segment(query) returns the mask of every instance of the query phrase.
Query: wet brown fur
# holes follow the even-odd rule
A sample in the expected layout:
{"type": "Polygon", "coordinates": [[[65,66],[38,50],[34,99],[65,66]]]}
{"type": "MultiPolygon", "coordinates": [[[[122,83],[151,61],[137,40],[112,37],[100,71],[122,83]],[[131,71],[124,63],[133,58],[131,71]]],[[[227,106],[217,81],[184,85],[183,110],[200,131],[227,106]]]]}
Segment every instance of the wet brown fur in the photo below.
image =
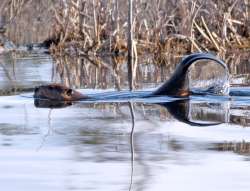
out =
{"type": "Polygon", "coordinates": [[[34,98],[45,99],[61,101],[75,101],[88,98],[88,96],[86,96],[77,91],[67,87],[63,85],[54,83],[55,84],[43,85],[35,88],[34,94],[34,98]]]}
{"type": "MultiPolygon", "coordinates": [[[[34,98],[41,99],[45,99],[57,101],[75,101],[91,98],[77,91],[60,84],[53,83],[53,84],[46,85],[42,85],[38,87],[35,88],[34,94],[34,98]]],[[[185,97],[190,95],[190,92],[185,90],[181,90],[175,95],[181,97],[185,97]]]]}

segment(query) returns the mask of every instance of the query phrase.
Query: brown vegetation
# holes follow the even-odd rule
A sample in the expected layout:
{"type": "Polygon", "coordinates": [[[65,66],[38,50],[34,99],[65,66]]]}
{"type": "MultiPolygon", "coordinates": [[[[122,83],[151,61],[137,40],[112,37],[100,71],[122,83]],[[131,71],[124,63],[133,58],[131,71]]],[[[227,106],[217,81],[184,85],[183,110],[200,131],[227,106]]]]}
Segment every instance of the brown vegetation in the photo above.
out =
{"type": "MultiPolygon", "coordinates": [[[[222,1],[212,0],[208,1],[202,0],[173,0],[169,1],[161,0],[154,1],[140,0],[134,0],[133,9],[133,30],[138,54],[152,53],[160,51],[163,52],[177,52],[172,47],[180,47],[177,53],[190,52],[204,50],[210,50],[218,52],[222,52],[232,48],[249,48],[250,28],[249,6],[249,1],[245,0],[236,0],[222,1]]],[[[128,33],[127,32],[128,1],[104,0],[62,0],[58,1],[50,0],[45,1],[23,0],[3,0],[0,7],[1,14],[0,24],[0,28],[6,27],[8,36],[17,43],[42,41],[48,38],[60,38],[57,49],[61,51],[70,51],[67,49],[76,48],[81,53],[88,53],[89,51],[100,52],[110,52],[112,46],[121,39],[126,41],[128,33]],[[25,35],[28,31],[30,37],[25,35]]]]}
{"type": "MultiPolygon", "coordinates": [[[[73,81],[79,81],[78,86],[91,78],[95,78],[95,82],[101,76],[105,76],[107,71],[110,70],[116,84],[116,88],[120,89],[121,73],[122,64],[127,60],[128,18],[128,1],[106,0],[62,0],[58,1],[52,0],[43,1],[25,0],[3,0],[3,4],[0,7],[0,28],[6,28],[8,37],[16,43],[44,42],[45,45],[50,47],[50,50],[56,61],[56,66],[60,75],[69,76],[68,84],[72,84],[73,81]],[[92,65],[89,69],[82,59],[76,60],[72,63],[72,58],[65,59],[67,55],[70,56],[74,55],[87,58],[92,65]],[[77,73],[81,77],[77,80],[73,73],[77,73]],[[112,56],[107,63],[105,56],[112,56]]],[[[248,0],[230,0],[226,1],[210,0],[158,0],[154,1],[142,0],[133,0],[133,32],[135,63],[146,64],[150,62],[159,67],[154,70],[160,74],[174,67],[173,60],[179,59],[182,55],[199,51],[212,51],[218,54],[224,59],[228,58],[228,54],[237,49],[249,50],[250,46],[250,7],[248,0]]],[[[137,70],[134,65],[133,75],[136,80],[140,72],[140,66],[137,70]]],[[[156,81],[160,81],[166,79],[161,75],[155,75],[156,81]]],[[[230,62],[230,58],[226,61],[230,62]]]]}
{"type": "MultiPolygon", "coordinates": [[[[244,0],[230,1],[218,1],[214,0],[208,1],[195,1],[187,0],[165,1],[161,0],[153,1],[138,0],[134,2],[133,16],[134,15],[133,25],[134,39],[137,49],[139,55],[147,53],[164,52],[181,54],[196,51],[213,51],[222,53],[229,49],[236,48],[249,48],[249,8],[248,1],[244,0]],[[178,51],[172,47],[178,47],[178,51]]],[[[61,39],[59,47],[65,49],[73,46],[82,52],[86,53],[90,50],[96,52],[110,52],[112,45],[119,39],[127,40],[127,29],[128,25],[127,18],[127,10],[128,6],[127,1],[100,1],[68,0],[58,5],[54,5],[55,25],[58,27],[56,32],[60,32],[61,39]]]]}

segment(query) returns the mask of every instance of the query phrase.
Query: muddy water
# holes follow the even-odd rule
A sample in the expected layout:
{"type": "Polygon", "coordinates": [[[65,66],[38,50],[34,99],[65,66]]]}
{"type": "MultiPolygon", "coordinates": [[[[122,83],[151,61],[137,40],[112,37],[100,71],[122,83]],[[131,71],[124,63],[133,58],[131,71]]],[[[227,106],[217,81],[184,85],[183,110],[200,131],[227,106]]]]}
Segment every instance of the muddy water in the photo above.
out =
{"type": "MultiPolygon", "coordinates": [[[[28,89],[35,85],[51,81],[52,71],[51,59],[44,55],[32,55],[17,59],[13,71],[13,63],[6,58],[1,60],[5,67],[0,68],[0,83],[2,91],[14,86],[22,87],[25,91],[17,95],[4,95],[0,97],[0,181],[2,190],[88,190],[168,190],[249,190],[250,162],[250,99],[246,97],[229,99],[225,97],[193,97],[189,100],[174,101],[169,98],[158,104],[144,100],[118,103],[88,103],[78,102],[66,107],[54,109],[35,107],[33,99],[28,97],[33,93],[28,89]],[[133,107],[134,115],[130,115],[133,107]],[[16,78],[12,74],[14,70],[16,78]],[[132,122],[134,117],[134,127],[132,122]]],[[[97,92],[97,90],[86,90],[82,92],[97,92]]]]}

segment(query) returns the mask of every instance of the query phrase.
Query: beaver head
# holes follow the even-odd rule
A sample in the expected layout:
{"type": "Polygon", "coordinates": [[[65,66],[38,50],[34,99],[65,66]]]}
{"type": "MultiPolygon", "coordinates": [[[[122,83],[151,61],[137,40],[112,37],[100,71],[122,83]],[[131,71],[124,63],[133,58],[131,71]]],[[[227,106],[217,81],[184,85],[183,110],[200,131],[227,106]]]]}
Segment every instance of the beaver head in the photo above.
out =
{"type": "Polygon", "coordinates": [[[50,84],[48,85],[43,85],[35,88],[34,94],[34,98],[46,99],[50,100],[65,101],[75,101],[88,98],[88,97],[72,89],[60,84],[50,84]]]}

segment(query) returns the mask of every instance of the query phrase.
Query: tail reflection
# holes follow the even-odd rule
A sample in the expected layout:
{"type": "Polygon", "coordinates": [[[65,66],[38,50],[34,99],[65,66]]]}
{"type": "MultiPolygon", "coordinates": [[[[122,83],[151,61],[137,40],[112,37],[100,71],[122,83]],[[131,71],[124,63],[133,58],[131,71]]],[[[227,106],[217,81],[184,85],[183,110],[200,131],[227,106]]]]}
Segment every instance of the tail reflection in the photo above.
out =
{"type": "MultiPolygon", "coordinates": [[[[211,103],[206,103],[205,107],[202,110],[198,102],[196,105],[189,100],[180,100],[182,101],[177,101],[164,103],[160,103],[161,106],[165,107],[172,116],[179,121],[188,124],[192,126],[208,126],[217,125],[226,122],[224,117],[215,116],[220,114],[220,112],[218,112],[218,105],[216,105],[216,111],[213,110],[215,105],[211,103]],[[214,116],[212,117],[209,116],[214,116]]],[[[223,110],[223,107],[221,107],[221,110],[223,110]]]]}
{"type": "MultiPolygon", "coordinates": [[[[156,104],[165,108],[169,113],[171,115],[177,120],[192,126],[208,126],[217,125],[223,123],[229,123],[238,124],[242,126],[249,126],[250,121],[248,113],[249,113],[249,107],[238,106],[228,101],[214,102],[196,102],[192,100],[178,100],[180,101],[158,103],[156,104]]],[[[48,108],[53,109],[64,108],[70,106],[74,104],[87,104],[85,103],[65,101],[54,101],[38,99],[35,99],[34,102],[35,107],[42,108],[48,108]]],[[[147,107],[148,103],[144,106],[147,107]]]]}

